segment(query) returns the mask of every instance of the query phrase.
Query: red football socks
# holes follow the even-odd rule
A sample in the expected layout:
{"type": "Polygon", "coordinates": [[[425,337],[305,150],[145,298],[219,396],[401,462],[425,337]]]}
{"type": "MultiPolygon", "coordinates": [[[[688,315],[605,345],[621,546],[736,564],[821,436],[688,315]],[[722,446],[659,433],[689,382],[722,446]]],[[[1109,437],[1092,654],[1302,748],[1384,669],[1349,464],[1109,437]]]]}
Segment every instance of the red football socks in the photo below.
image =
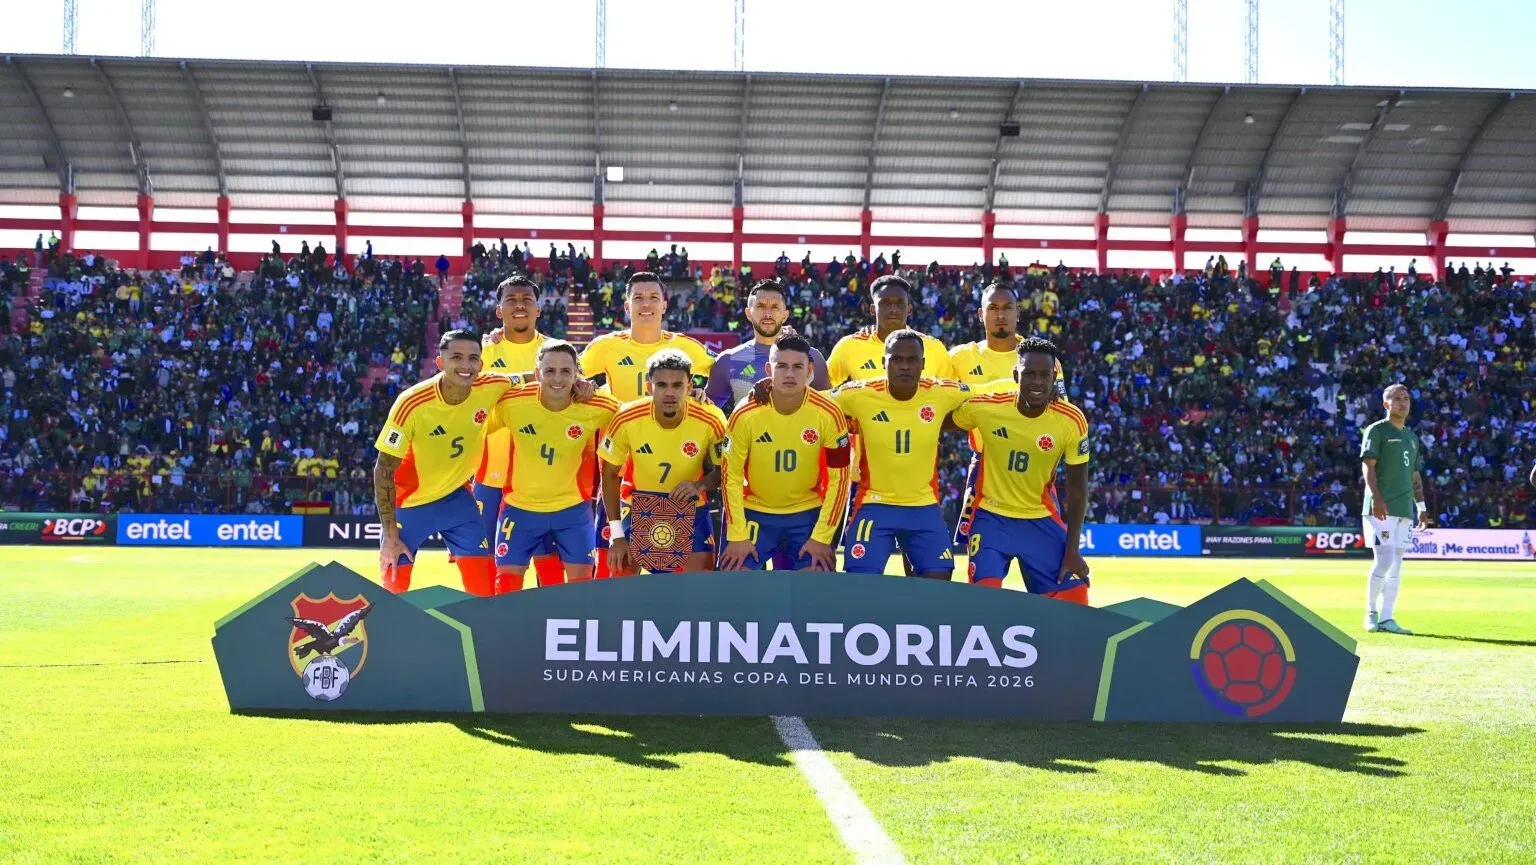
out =
{"type": "Polygon", "coordinates": [[[1045,593],[1045,596],[1082,605],[1089,606],[1088,585],[1077,585],[1072,588],[1055,592],[1045,593]]]}
{"type": "Polygon", "coordinates": [[[409,563],[405,564],[397,564],[391,573],[385,573],[383,581],[385,588],[392,593],[400,594],[409,590],[413,565],[409,563]]]}
{"type": "Polygon", "coordinates": [[[479,556],[455,559],[455,563],[461,575],[465,591],[477,597],[488,597],[495,593],[495,566],[491,557],[479,556]]]}
{"type": "Polygon", "coordinates": [[[533,563],[536,573],[538,585],[542,587],[547,586],[563,584],[565,580],[564,566],[558,555],[551,554],[534,558],[533,563]]]}

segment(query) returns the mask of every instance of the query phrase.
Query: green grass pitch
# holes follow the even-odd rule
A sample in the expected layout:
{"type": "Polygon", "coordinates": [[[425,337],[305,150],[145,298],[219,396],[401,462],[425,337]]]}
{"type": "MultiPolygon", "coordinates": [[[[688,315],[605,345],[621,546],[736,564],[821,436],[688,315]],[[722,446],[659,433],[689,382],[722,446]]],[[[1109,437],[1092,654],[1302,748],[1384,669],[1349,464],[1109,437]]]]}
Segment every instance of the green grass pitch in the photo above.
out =
{"type": "MultiPolygon", "coordinates": [[[[231,716],[209,645],[214,621],[313,558],[336,559],[367,574],[377,555],[367,551],[0,548],[0,862],[337,860],[355,861],[847,862],[851,855],[766,718],[368,717],[334,721],[231,716]]],[[[1533,862],[1536,849],[1536,567],[1407,562],[1398,619],[1424,635],[1408,638],[1360,633],[1365,562],[1098,559],[1093,593],[1098,605],[1143,595],[1184,604],[1239,576],[1268,579],[1360,640],[1361,667],[1344,725],[1322,727],[1030,724],[864,719],[809,720],[832,761],[910,862],[1533,862]]],[[[416,584],[453,583],[457,577],[441,552],[424,554],[416,584]]]]}

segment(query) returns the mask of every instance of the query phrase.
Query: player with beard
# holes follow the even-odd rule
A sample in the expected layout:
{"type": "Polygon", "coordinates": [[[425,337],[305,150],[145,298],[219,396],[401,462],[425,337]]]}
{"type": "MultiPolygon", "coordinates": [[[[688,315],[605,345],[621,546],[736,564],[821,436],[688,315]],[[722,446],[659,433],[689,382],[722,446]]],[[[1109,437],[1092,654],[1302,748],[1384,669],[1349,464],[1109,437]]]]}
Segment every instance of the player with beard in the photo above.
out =
{"type": "Polygon", "coordinates": [[[1087,605],[1089,569],[1079,550],[1088,487],[1087,466],[1090,450],[1086,417],[1078,408],[1053,397],[1056,347],[1045,339],[1027,338],[1018,343],[1013,391],[974,395],[954,412],[951,419],[958,428],[974,431],[983,441],[983,458],[968,545],[970,581],[999,587],[1016,558],[1029,592],[1087,605]],[[1054,486],[1057,465],[1065,460],[1068,490],[1067,514],[1063,520],[1054,486]]]}
{"type": "MultiPolygon", "coordinates": [[[[754,284],[748,296],[745,314],[754,332],[754,339],[723,352],[716,357],[706,388],[707,397],[724,412],[728,413],[750,395],[756,382],[768,376],[770,354],[775,342],[785,330],[789,314],[783,286],[775,280],[765,279],[754,284]]],[[[830,387],[826,359],[813,347],[810,357],[813,366],[810,387],[824,392],[830,387]]]]}

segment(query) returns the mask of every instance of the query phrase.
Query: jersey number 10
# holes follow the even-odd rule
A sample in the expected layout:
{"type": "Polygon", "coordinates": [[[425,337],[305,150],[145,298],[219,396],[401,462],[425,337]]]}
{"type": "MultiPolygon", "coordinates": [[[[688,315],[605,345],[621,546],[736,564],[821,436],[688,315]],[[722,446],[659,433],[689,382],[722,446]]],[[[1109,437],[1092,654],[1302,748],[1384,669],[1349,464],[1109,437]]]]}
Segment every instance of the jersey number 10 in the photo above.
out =
{"type": "Polygon", "coordinates": [[[798,456],[797,451],[790,449],[775,450],[775,471],[780,473],[789,472],[793,472],[797,469],[798,456]]]}

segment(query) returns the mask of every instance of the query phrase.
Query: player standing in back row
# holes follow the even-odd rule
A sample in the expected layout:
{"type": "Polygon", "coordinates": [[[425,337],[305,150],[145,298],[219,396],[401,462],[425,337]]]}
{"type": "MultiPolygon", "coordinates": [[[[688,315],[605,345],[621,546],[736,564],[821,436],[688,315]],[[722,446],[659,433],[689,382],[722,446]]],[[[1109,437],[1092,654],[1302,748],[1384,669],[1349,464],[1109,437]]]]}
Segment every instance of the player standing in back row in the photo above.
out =
{"type": "Polygon", "coordinates": [[[1423,460],[1421,444],[1415,433],[1405,426],[1411,407],[1411,395],[1403,384],[1392,384],[1383,391],[1382,400],[1387,416],[1364,429],[1360,455],[1365,486],[1362,519],[1367,546],[1373,549],[1374,560],[1368,581],[1368,592],[1364,627],[1366,631],[1408,635],[1412,633],[1395,622],[1394,613],[1404,555],[1413,545],[1413,531],[1427,528],[1427,506],[1424,499],[1422,472],[1423,460]]]}
{"type": "MultiPolygon", "coordinates": [[[[630,276],[626,283],[624,305],[630,324],[630,329],[617,331],[596,338],[580,353],[580,373],[599,382],[605,381],[613,397],[621,404],[634,401],[646,395],[645,377],[651,357],[667,348],[677,349],[690,358],[695,387],[703,389],[715,359],[702,344],[688,336],[663,330],[667,299],[663,282],[657,274],[642,270],[630,276]]],[[[601,579],[609,575],[607,558],[610,515],[600,499],[597,503],[597,553],[596,576],[601,579]]]]}

